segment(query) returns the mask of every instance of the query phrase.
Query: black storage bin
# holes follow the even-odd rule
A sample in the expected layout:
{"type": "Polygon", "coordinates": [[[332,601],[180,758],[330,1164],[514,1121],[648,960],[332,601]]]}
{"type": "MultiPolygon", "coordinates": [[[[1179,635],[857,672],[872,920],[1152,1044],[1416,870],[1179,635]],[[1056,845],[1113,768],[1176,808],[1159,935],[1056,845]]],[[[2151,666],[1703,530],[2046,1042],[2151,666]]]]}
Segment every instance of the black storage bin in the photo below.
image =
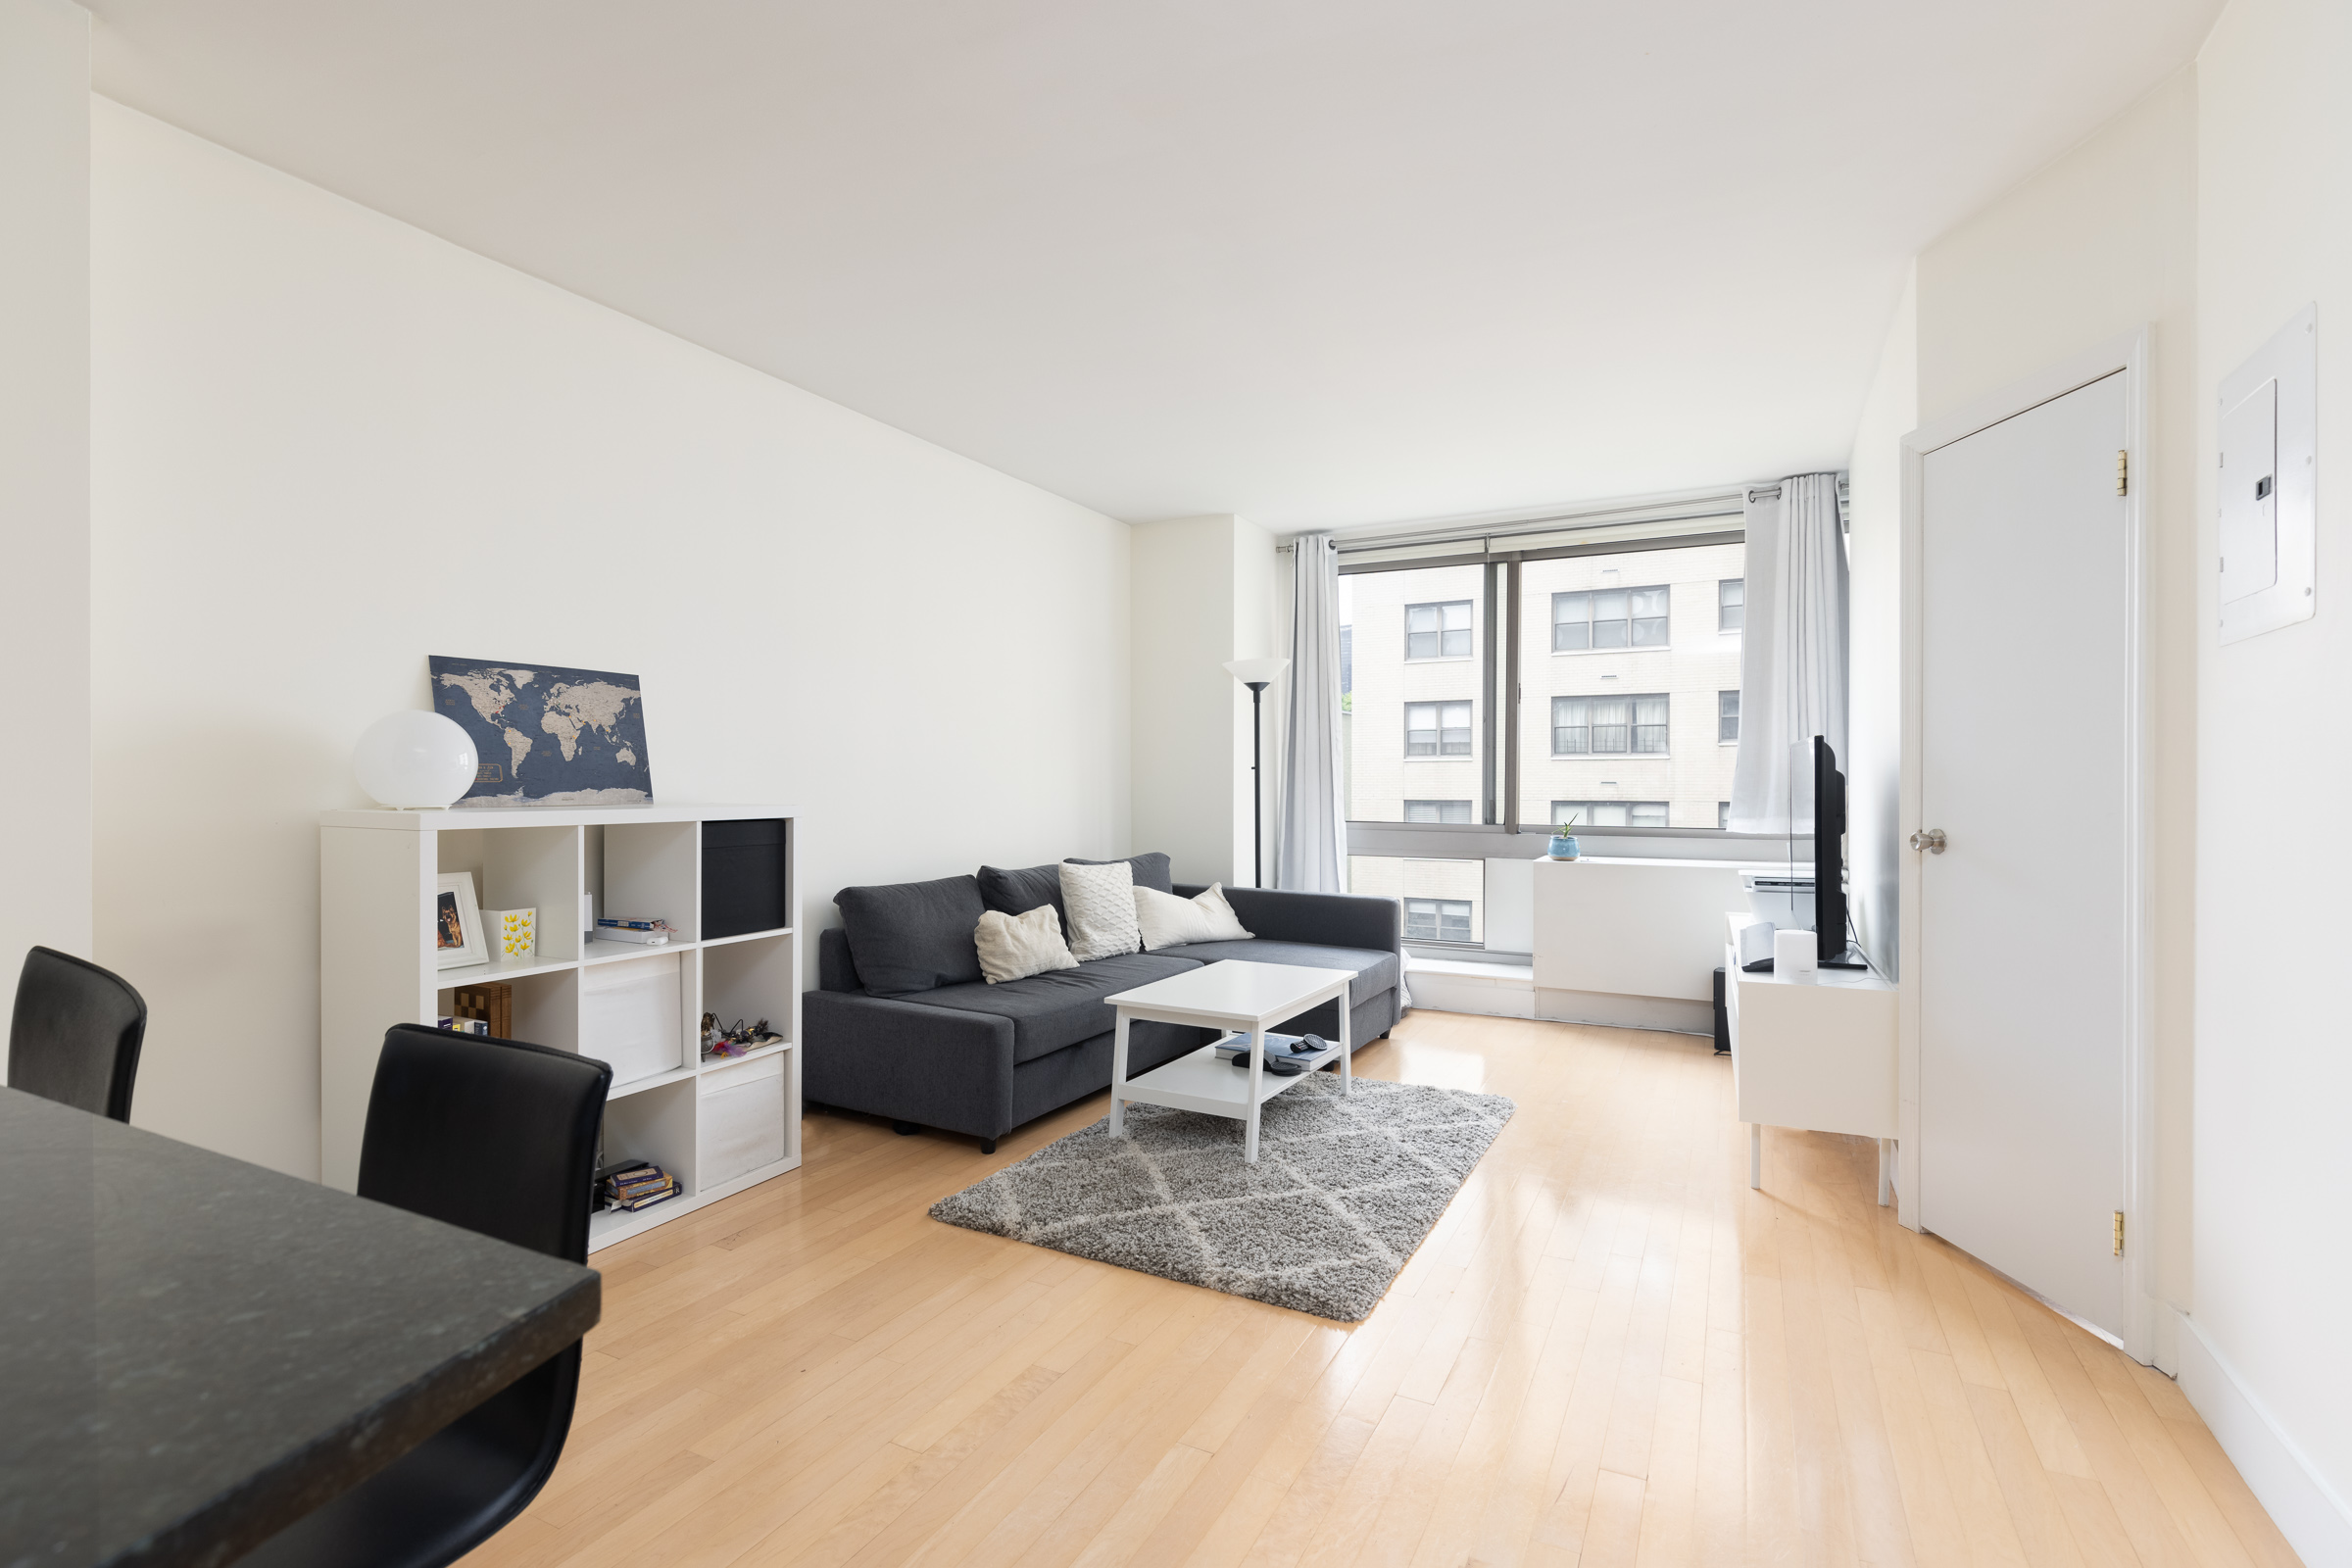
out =
{"type": "Polygon", "coordinates": [[[703,881],[701,934],[707,940],[785,927],[793,923],[793,912],[788,906],[788,819],[746,819],[742,820],[706,820],[702,825],[703,881]]]}

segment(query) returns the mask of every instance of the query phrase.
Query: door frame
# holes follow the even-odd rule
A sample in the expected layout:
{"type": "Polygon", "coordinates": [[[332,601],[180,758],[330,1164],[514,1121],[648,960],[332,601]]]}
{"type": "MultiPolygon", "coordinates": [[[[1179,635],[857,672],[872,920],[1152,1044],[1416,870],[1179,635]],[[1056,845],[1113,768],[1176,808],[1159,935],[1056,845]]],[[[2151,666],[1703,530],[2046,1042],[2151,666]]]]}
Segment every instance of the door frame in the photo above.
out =
{"type": "Polygon", "coordinates": [[[1921,853],[1908,849],[1908,835],[1923,828],[1921,760],[1924,460],[1930,453],[2120,371],[2125,376],[2126,524],[2126,678],[2130,883],[2127,893],[2126,1094],[2124,1112],[2127,1212],[2125,1350],[2145,1364],[2155,1357],[2158,1211],[2151,896],[2154,848],[2151,790],[2153,774],[2147,609],[2149,493],[2154,469],[2147,456],[2147,393],[2150,334],[2145,324],[2013,383],[1901,438],[1901,740],[1897,835],[1900,982],[1898,986],[1898,1219],[1907,1229],[1922,1229],[1919,1215],[1922,931],[1921,853]]]}

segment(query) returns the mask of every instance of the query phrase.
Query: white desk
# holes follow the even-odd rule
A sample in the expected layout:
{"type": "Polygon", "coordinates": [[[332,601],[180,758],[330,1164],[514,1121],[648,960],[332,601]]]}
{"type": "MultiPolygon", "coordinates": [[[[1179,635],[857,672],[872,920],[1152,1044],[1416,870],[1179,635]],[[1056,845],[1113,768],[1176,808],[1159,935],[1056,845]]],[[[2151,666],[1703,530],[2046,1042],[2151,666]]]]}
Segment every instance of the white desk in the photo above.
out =
{"type": "Polygon", "coordinates": [[[1895,987],[1875,970],[1822,969],[1810,980],[1742,971],[1738,958],[1740,930],[1757,922],[1751,913],[1726,915],[1726,1004],[1732,1041],[1738,1115],[1750,1126],[1750,1187],[1761,1187],[1761,1127],[1766,1124],[1875,1138],[1879,1143],[1879,1203],[1890,1201],[1893,1145],[1897,1131],[1898,1031],[1895,987]]]}

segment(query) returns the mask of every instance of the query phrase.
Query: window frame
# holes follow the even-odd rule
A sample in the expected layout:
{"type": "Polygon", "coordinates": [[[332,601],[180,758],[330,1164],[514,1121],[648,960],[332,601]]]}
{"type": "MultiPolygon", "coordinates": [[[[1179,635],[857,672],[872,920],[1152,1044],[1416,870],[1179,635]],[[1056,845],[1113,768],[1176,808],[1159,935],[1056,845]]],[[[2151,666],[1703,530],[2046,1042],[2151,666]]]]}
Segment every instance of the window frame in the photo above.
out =
{"type": "Polygon", "coordinates": [[[1741,713],[1741,692],[1740,688],[1718,689],[1717,723],[1717,744],[1739,744],[1741,713]],[[1731,731],[1728,735],[1723,732],[1727,722],[1731,731]],[[1729,699],[1729,712],[1725,711],[1727,699],[1729,699]]]}
{"type": "Polygon", "coordinates": [[[1718,634],[1744,634],[1744,575],[1738,578],[1718,579],[1718,634]],[[1726,603],[1725,590],[1736,585],[1740,588],[1740,601],[1736,604],[1726,603]],[[1739,612],[1737,624],[1726,624],[1727,612],[1739,612]]]}
{"type": "MultiPolygon", "coordinates": [[[[1736,500],[1727,508],[1644,519],[1649,522],[1687,521],[1688,531],[1512,550],[1508,533],[1463,539],[1459,549],[1419,545],[1408,554],[1367,550],[1358,560],[1343,556],[1336,568],[1342,575],[1466,565],[1488,566],[1483,710],[1474,715],[1473,734],[1485,733],[1485,745],[1473,749],[1489,776],[1483,784],[1485,808],[1494,819],[1464,825],[1348,820],[1347,854],[1366,857],[1462,858],[1482,854],[1465,836],[1492,838],[1491,856],[1539,858],[1549,830],[1543,824],[1516,820],[1527,814],[1518,798],[1521,715],[1522,600],[1519,566],[1526,562],[1746,543],[1742,516],[1736,500]]],[[[1736,833],[1716,828],[1592,828],[1593,836],[1683,842],[1684,853],[1735,862],[1756,843],[1787,844],[1786,834],[1736,833]]]]}
{"type": "Polygon", "coordinates": [[[1439,698],[1402,703],[1405,735],[1403,757],[1407,761],[1469,760],[1476,759],[1477,714],[1475,699],[1439,698]],[[1434,752],[1414,752],[1412,736],[1416,733],[1412,715],[1417,709],[1436,709],[1438,712],[1435,725],[1419,731],[1436,736],[1434,752]],[[1446,724],[1446,710],[1458,708],[1467,710],[1467,721],[1458,727],[1446,724]],[[1464,736],[1459,751],[1446,751],[1448,735],[1457,732],[1464,736]]]}
{"type": "Polygon", "coordinates": [[[1470,661],[1477,657],[1477,619],[1474,599],[1418,602],[1404,604],[1404,663],[1427,663],[1470,661]],[[1433,611],[1438,612],[1439,624],[1435,631],[1415,632],[1412,627],[1413,612],[1417,611],[1433,611]],[[1439,639],[1440,653],[1415,655],[1412,650],[1414,636],[1433,636],[1439,639]],[[1457,629],[1445,625],[1445,612],[1458,607],[1463,611],[1464,624],[1457,629]],[[1465,643],[1464,650],[1457,654],[1445,651],[1446,638],[1457,630],[1465,643]]]}
{"type": "Polygon", "coordinates": [[[1553,695],[1550,730],[1552,746],[1549,756],[1556,760],[1596,757],[1651,760],[1671,758],[1671,693],[1592,693],[1553,695]],[[1624,730],[1625,748],[1604,751],[1590,744],[1592,733],[1600,727],[1592,721],[1589,706],[1587,721],[1582,727],[1588,737],[1585,750],[1561,751],[1558,740],[1563,729],[1579,728],[1558,723],[1563,704],[1622,703],[1626,708],[1624,721],[1608,727],[1624,730]],[[1666,705],[1664,722],[1645,725],[1641,721],[1638,704],[1652,701],[1666,705]],[[1664,731],[1663,744],[1654,749],[1643,749],[1638,745],[1642,729],[1652,728],[1664,731]]]}
{"type": "Polygon", "coordinates": [[[1471,934],[1474,918],[1472,901],[1414,895],[1399,896],[1402,918],[1403,941],[1412,943],[1463,947],[1474,946],[1476,940],[1471,934]],[[1412,924],[1415,905],[1434,906],[1431,914],[1436,923],[1434,935],[1423,935],[1416,932],[1412,924]],[[1450,906],[1461,908],[1462,933],[1458,938],[1446,935],[1446,908],[1450,906]]]}
{"type": "Polygon", "coordinates": [[[1475,822],[1476,802],[1457,798],[1408,798],[1403,801],[1403,809],[1407,814],[1402,819],[1402,825],[1421,826],[1455,826],[1470,825],[1475,822]],[[1441,814],[1425,818],[1416,818],[1409,814],[1416,807],[1437,808],[1441,814]],[[1448,820],[1443,813],[1446,808],[1459,808],[1462,814],[1458,821],[1448,820]]]}

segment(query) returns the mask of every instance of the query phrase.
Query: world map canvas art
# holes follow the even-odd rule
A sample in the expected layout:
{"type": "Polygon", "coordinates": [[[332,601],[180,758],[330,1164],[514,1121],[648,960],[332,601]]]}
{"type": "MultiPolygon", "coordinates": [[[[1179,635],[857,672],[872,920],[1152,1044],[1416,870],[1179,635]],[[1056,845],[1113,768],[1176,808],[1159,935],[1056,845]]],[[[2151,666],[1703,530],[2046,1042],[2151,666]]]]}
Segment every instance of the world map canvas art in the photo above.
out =
{"type": "Polygon", "coordinates": [[[459,723],[475,742],[480,765],[474,783],[456,807],[649,805],[653,802],[640,679],[632,674],[431,656],[428,662],[435,710],[459,723]]]}

